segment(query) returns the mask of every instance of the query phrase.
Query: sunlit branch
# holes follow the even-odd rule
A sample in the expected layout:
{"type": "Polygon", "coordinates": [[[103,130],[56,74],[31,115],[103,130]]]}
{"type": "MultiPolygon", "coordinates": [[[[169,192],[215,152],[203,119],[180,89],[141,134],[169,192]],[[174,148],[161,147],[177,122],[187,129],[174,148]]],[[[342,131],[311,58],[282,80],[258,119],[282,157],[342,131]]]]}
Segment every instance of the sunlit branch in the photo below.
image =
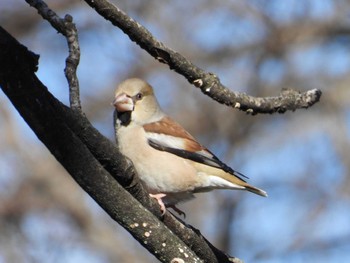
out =
{"type": "Polygon", "coordinates": [[[131,18],[124,12],[115,5],[106,0],[84,0],[102,16],[114,25],[118,27],[142,48],[159,61],[168,65],[169,67],[185,77],[188,81],[198,87],[202,92],[220,103],[246,112],[251,114],[266,113],[283,113],[287,111],[292,111],[302,108],[307,108],[318,102],[322,94],[320,90],[316,89],[311,90],[301,93],[293,90],[283,91],[279,96],[271,97],[255,97],[242,93],[232,91],[223,85],[215,74],[207,72],[193,64],[192,62],[177,52],[167,47],[153,36],[147,29],[131,18]]]}

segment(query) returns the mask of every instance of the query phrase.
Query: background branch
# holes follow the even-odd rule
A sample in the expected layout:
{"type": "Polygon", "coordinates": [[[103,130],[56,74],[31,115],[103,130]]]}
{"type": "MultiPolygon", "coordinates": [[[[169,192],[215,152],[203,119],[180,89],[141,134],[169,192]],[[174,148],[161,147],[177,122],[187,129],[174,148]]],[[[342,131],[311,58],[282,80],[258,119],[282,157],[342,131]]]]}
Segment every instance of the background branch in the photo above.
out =
{"type": "Polygon", "coordinates": [[[313,89],[303,93],[291,90],[282,92],[279,96],[273,97],[255,97],[242,93],[232,91],[223,85],[215,74],[206,72],[202,69],[196,66],[189,60],[180,54],[167,47],[159,41],[143,26],[131,18],[124,12],[114,4],[111,3],[107,0],[84,0],[102,16],[114,25],[118,27],[142,48],[159,61],[168,65],[169,67],[185,77],[190,83],[201,89],[202,92],[220,103],[233,107],[251,114],[266,113],[275,113],[273,112],[283,113],[287,111],[292,111],[302,108],[307,108],[318,102],[321,96],[321,91],[317,89],[313,89]]]}

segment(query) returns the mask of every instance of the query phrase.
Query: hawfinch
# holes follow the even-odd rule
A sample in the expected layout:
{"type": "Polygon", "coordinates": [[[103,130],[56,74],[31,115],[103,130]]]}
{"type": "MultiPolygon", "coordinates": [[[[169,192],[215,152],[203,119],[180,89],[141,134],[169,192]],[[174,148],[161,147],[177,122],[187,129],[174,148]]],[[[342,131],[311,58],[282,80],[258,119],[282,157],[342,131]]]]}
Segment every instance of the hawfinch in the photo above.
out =
{"type": "Polygon", "coordinates": [[[206,192],[215,189],[225,189],[246,190],[262,196],[267,196],[266,192],[250,185],[243,179],[243,175],[229,167],[221,161],[211,152],[199,143],[179,124],[163,113],[158,103],[151,86],[143,80],[136,78],[124,80],[117,88],[113,104],[116,110],[114,116],[116,136],[121,153],[132,161],[141,181],[151,196],[157,200],[163,213],[165,213],[165,207],[172,207],[176,212],[184,213],[174,206],[179,202],[194,198],[194,193],[206,192]]]}

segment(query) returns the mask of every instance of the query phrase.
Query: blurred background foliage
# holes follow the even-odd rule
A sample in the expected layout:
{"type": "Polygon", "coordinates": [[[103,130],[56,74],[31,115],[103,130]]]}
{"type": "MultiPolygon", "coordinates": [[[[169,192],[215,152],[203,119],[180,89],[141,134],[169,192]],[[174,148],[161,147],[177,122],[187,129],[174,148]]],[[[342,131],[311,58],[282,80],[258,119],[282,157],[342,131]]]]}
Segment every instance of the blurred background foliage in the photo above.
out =
{"type": "MultiPolygon", "coordinates": [[[[188,213],[185,221],[196,227],[218,247],[248,262],[350,262],[350,182],[349,178],[350,120],[350,2],[343,0],[248,0],[140,1],[113,1],[122,9],[146,27],[163,43],[184,55],[200,67],[217,74],[225,85],[234,90],[257,96],[275,96],[284,88],[292,88],[303,91],[317,87],[323,91],[321,101],[310,109],[282,114],[250,116],[218,104],[202,94],[183,78],[156,61],[132,42],[119,30],[99,16],[82,1],[60,0],[48,0],[47,4],[60,15],[71,14],[78,28],[81,47],[81,63],[78,71],[84,112],[98,129],[114,141],[111,103],[115,86],[125,78],[137,76],[146,79],[154,86],[162,107],[226,163],[250,177],[249,183],[267,190],[269,198],[262,198],[248,193],[229,191],[218,191],[200,195],[195,200],[179,206],[188,213]]],[[[126,232],[106,215],[85,192],[81,190],[26,125],[2,92],[0,99],[0,262],[154,262],[155,258],[149,254],[126,232]]],[[[40,55],[39,77],[54,95],[67,104],[68,90],[63,71],[67,50],[65,39],[22,0],[2,0],[0,8],[0,24],[31,50],[40,55]]]]}

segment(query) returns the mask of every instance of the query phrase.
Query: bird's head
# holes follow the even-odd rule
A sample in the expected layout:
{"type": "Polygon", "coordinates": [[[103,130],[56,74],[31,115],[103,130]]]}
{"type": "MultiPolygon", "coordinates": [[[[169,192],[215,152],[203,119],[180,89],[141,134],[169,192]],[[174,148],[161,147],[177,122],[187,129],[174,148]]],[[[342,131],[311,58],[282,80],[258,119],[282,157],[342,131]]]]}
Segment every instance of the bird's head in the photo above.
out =
{"type": "Polygon", "coordinates": [[[119,84],[116,90],[114,99],[113,104],[116,110],[116,114],[117,118],[121,121],[122,125],[128,125],[132,121],[138,124],[142,125],[149,122],[156,121],[161,113],[160,107],[154,95],[152,87],[146,82],[140,79],[136,78],[132,78],[126,80],[119,84]]]}

